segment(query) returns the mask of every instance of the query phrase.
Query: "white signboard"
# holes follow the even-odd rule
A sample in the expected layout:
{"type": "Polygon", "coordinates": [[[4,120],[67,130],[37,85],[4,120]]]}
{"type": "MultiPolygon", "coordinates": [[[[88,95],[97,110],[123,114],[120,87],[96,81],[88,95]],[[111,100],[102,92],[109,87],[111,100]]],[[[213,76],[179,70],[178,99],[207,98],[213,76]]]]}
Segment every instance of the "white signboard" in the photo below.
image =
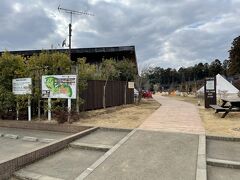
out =
{"type": "Polygon", "coordinates": [[[128,88],[130,89],[134,89],[134,82],[128,82],[128,88]]]}
{"type": "Polygon", "coordinates": [[[42,97],[45,98],[61,98],[72,99],[76,99],[76,79],[77,81],[76,75],[45,75],[47,76],[42,76],[42,97]]]}
{"type": "Polygon", "coordinates": [[[21,95],[32,94],[31,88],[32,84],[32,79],[30,78],[17,78],[19,79],[14,79],[12,80],[13,94],[17,95],[21,95]]]}
{"type": "Polygon", "coordinates": [[[206,81],[206,90],[214,90],[214,81],[213,80],[210,80],[206,81]]]}

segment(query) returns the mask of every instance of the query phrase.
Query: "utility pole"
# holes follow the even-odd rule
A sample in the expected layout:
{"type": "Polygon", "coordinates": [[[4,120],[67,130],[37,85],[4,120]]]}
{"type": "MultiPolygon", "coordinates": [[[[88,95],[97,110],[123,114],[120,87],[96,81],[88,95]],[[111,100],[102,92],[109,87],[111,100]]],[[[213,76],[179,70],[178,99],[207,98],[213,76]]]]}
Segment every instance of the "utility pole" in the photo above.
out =
{"type": "MultiPolygon", "coordinates": [[[[59,4],[58,8],[59,12],[62,11],[66,13],[70,14],[69,32],[69,58],[71,61],[71,53],[72,41],[71,43],[72,39],[72,16],[75,15],[81,15],[94,16],[94,14],[88,12],[82,11],[71,10],[69,9],[61,8],[59,4]]],[[[79,89],[78,85],[79,85],[78,81],[79,79],[78,64],[76,63],[77,64],[76,67],[77,81],[76,85],[77,85],[76,91],[77,94],[76,99],[77,97],[76,102],[76,110],[78,114],[79,112],[79,99],[80,101],[79,94],[79,89]]]]}
{"type": "Polygon", "coordinates": [[[71,43],[72,36],[72,16],[75,15],[82,15],[93,16],[95,15],[87,12],[81,11],[72,10],[64,8],[61,8],[59,4],[58,8],[59,12],[62,11],[66,13],[70,14],[70,18],[69,29],[69,57],[71,61],[71,50],[72,44],[71,46],[72,42],[71,43]]]}

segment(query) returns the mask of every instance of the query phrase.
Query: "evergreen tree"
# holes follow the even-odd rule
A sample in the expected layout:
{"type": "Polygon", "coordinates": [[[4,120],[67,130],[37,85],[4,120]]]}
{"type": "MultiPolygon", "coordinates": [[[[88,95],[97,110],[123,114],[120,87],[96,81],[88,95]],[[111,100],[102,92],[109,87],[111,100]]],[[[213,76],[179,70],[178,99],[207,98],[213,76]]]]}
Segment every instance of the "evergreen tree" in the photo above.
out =
{"type": "Polygon", "coordinates": [[[240,74],[240,36],[237,37],[233,40],[231,49],[229,51],[229,71],[228,71],[230,75],[240,74]]]}

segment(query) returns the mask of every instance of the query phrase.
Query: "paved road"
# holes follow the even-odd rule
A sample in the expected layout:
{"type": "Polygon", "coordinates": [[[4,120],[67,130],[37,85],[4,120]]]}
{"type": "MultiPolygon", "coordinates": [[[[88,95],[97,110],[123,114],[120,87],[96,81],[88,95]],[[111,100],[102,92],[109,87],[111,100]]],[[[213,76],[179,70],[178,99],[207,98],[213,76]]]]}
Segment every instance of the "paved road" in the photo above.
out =
{"type": "Polygon", "coordinates": [[[161,104],[161,107],[154,112],[150,117],[145,120],[143,124],[139,127],[139,129],[148,130],[154,130],[172,132],[178,132],[196,134],[205,134],[205,131],[203,126],[202,126],[200,117],[198,111],[197,107],[194,105],[186,102],[175,100],[171,98],[165,97],[159,95],[155,95],[154,98],[156,100],[161,104]]]}

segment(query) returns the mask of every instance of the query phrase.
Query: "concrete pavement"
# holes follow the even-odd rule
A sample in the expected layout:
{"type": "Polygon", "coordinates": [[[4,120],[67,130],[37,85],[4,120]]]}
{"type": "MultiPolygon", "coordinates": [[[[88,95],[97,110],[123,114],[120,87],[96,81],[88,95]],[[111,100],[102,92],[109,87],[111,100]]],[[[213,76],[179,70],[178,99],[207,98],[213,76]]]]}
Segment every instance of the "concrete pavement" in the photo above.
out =
{"type": "Polygon", "coordinates": [[[207,142],[207,157],[209,158],[225,160],[237,161],[240,162],[240,142],[228,141],[224,141],[208,139],[207,142]]]}
{"type": "Polygon", "coordinates": [[[221,167],[208,166],[207,168],[208,170],[208,180],[239,180],[240,178],[240,170],[238,169],[225,168],[221,167]]]}
{"type": "Polygon", "coordinates": [[[25,173],[26,174],[33,173],[41,176],[45,176],[49,177],[54,178],[69,180],[74,180],[76,176],[77,176],[83,171],[87,168],[102,155],[103,155],[103,152],[99,151],[89,150],[70,148],[61,151],[53,155],[39,161],[28,166],[17,172],[21,177],[21,174],[25,173]]]}
{"type": "Polygon", "coordinates": [[[35,148],[43,145],[43,143],[39,142],[30,142],[24,141],[17,139],[12,139],[0,137],[0,162],[11,159],[12,158],[16,157],[19,155],[20,155],[25,152],[35,148]]]}
{"type": "Polygon", "coordinates": [[[198,136],[180,133],[172,133],[160,132],[137,130],[134,134],[107,159],[90,174],[86,179],[93,180],[97,179],[102,180],[122,179],[127,180],[143,180],[147,179],[156,180],[171,180],[175,179],[180,180],[194,180],[196,173],[196,166],[198,147],[198,136]]]}
{"type": "Polygon", "coordinates": [[[230,138],[226,137],[220,138],[211,136],[207,138],[207,159],[208,179],[211,180],[226,180],[224,179],[233,180],[239,180],[240,178],[240,149],[240,145],[239,138],[230,138]]]}

